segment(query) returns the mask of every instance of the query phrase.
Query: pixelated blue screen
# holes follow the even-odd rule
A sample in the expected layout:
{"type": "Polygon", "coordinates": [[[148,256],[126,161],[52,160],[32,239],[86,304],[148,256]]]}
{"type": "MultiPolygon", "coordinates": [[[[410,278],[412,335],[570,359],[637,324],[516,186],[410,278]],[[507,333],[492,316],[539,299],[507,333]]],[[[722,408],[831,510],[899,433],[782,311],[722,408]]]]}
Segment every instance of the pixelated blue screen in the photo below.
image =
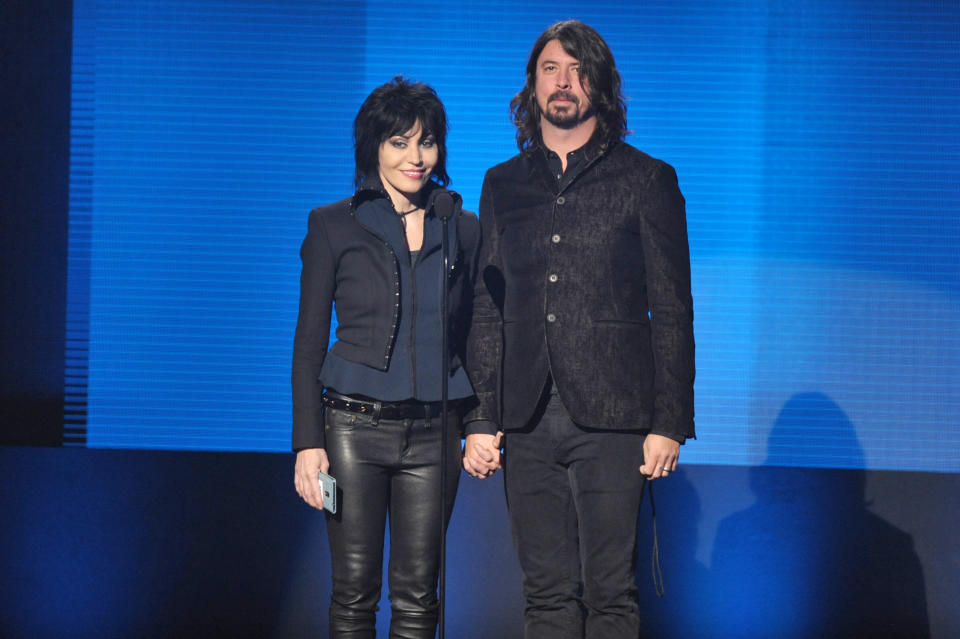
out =
{"type": "Polygon", "coordinates": [[[310,208],[345,197],[352,189],[351,121],[367,92],[399,73],[432,84],[444,100],[450,120],[449,169],[467,207],[476,210],[484,170],[516,153],[507,104],[522,84],[525,61],[535,38],[553,21],[576,17],[596,27],[612,47],[624,82],[632,144],[675,166],[687,201],[697,338],[696,420],[700,438],[683,448],[683,459],[693,463],[960,471],[960,8],[957,2],[761,1],[703,3],[682,0],[635,2],[339,2],[212,0],[75,0],[74,29],[66,421],[89,447],[288,451],[291,347],[298,302],[299,250],[310,208]]]}

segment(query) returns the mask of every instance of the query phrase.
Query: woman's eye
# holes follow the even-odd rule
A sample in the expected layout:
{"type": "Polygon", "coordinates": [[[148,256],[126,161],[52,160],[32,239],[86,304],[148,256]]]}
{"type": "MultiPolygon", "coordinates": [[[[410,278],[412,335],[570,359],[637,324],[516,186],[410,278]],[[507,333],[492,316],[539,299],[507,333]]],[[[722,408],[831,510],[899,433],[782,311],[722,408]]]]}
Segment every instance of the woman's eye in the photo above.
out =
{"type": "Polygon", "coordinates": [[[406,143],[404,141],[398,140],[393,140],[392,142],[391,140],[391,144],[394,148],[401,149],[402,149],[406,147],[406,143]]]}
{"type": "Polygon", "coordinates": [[[435,144],[435,140],[431,139],[426,139],[421,142],[421,146],[428,148],[432,148],[435,144]]]}

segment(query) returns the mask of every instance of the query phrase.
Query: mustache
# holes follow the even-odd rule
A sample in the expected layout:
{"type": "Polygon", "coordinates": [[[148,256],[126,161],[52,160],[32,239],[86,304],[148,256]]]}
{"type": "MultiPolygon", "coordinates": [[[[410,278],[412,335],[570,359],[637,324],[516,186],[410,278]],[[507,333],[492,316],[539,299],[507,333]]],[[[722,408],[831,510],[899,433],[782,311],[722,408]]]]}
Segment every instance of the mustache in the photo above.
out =
{"type": "Polygon", "coordinates": [[[577,96],[572,93],[565,91],[560,90],[553,93],[548,97],[548,103],[556,100],[561,99],[572,102],[577,105],[579,105],[579,100],[577,96]]]}

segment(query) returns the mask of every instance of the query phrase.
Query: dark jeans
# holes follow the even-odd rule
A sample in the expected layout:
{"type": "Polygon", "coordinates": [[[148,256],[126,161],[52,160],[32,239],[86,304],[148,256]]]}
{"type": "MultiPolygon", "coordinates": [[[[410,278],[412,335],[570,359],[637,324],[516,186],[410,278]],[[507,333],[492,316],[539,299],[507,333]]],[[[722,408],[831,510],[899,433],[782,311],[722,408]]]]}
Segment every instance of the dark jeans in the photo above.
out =
{"type": "Polygon", "coordinates": [[[529,426],[521,431],[508,431],[505,440],[505,485],[513,536],[524,576],[525,614],[524,639],[638,639],[640,622],[635,578],[637,523],[644,479],[638,469],[642,462],[643,432],[585,430],[571,421],[557,394],[548,395],[529,426]]]}
{"type": "MultiPolygon", "coordinates": [[[[329,409],[326,413],[326,440],[331,472],[338,484],[338,514],[326,517],[331,553],[333,585],[330,612],[330,638],[335,639],[370,639],[375,637],[376,613],[380,597],[385,525],[388,512],[390,519],[390,553],[388,577],[392,615],[389,637],[399,639],[432,639],[435,635],[439,606],[437,594],[440,541],[440,489],[441,419],[378,420],[367,415],[329,409]]],[[[454,409],[448,415],[449,430],[446,480],[448,520],[455,496],[460,472],[459,417],[454,409]]]]}

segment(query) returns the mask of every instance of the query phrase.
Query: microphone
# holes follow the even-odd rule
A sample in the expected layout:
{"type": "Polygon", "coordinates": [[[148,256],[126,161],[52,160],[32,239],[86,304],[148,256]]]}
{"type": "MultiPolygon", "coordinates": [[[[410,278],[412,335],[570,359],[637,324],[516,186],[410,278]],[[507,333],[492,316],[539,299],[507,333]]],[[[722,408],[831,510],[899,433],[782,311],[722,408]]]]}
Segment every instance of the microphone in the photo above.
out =
{"type": "Polygon", "coordinates": [[[433,206],[436,216],[442,221],[447,221],[452,217],[454,210],[454,197],[448,192],[444,191],[437,194],[434,200],[433,206]]]}
{"type": "Polygon", "coordinates": [[[449,316],[448,293],[449,258],[448,223],[454,212],[455,204],[454,197],[446,190],[438,193],[434,199],[433,208],[435,214],[442,224],[441,253],[442,257],[441,312],[442,337],[441,344],[442,361],[441,402],[442,407],[441,414],[440,489],[441,510],[440,527],[440,558],[438,592],[439,598],[438,633],[439,639],[445,639],[446,593],[446,559],[447,483],[445,479],[447,466],[448,426],[448,365],[450,357],[448,339],[449,316]]]}

